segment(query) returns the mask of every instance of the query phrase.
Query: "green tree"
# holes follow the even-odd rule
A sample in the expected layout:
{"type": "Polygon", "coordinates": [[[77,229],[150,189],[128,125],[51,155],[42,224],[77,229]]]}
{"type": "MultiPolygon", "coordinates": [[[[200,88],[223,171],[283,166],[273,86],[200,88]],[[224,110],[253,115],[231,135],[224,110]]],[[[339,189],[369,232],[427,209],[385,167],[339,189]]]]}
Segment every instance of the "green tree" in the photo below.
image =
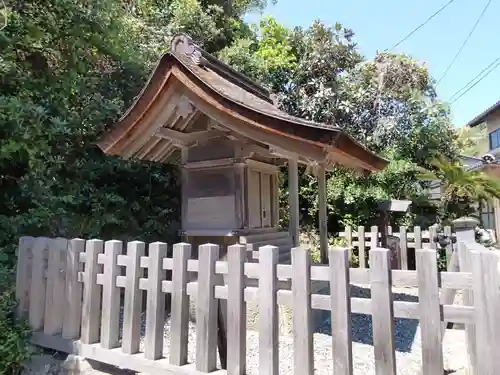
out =
{"type": "MultiPolygon", "coordinates": [[[[413,200],[412,212],[397,219],[408,224],[416,223],[425,225],[436,212],[436,208],[426,201],[425,193],[416,175],[415,165],[426,167],[439,154],[456,160],[458,153],[458,136],[451,123],[448,106],[437,99],[432,80],[426,67],[404,54],[380,53],[372,60],[365,60],[357,50],[353,31],[339,24],[329,27],[318,21],[308,28],[288,29],[269,18],[261,21],[255,38],[234,44],[221,51],[221,58],[269,87],[277,94],[279,107],[296,116],[341,127],[373,151],[383,154],[393,162],[385,171],[362,177],[340,168],[328,175],[329,229],[334,233],[347,224],[373,224],[378,199],[396,198],[413,200]],[[267,46],[280,46],[279,53],[267,53],[267,46]]],[[[300,189],[300,204],[304,215],[302,224],[317,226],[317,188],[315,178],[301,172],[300,189]]],[[[285,171],[282,175],[282,204],[286,206],[287,176],[285,171]]]]}
{"type": "Polygon", "coordinates": [[[458,147],[462,155],[473,156],[482,156],[487,152],[489,148],[488,141],[488,136],[486,123],[481,124],[472,128],[468,127],[463,127],[458,130],[458,143],[459,143],[458,147]]]}
{"type": "Polygon", "coordinates": [[[252,30],[241,20],[246,10],[263,8],[266,2],[261,0],[234,0],[231,8],[224,9],[225,1],[170,0],[166,1],[91,1],[73,0],[23,1],[5,0],[7,24],[0,32],[0,288],[4,292],[0,297],[0,359],[1,373],[12,373],[25,357],[25,329],[12,320],[13,293],[11,268],[15,261],[14,250],[20,235],[128,239],[175,241],[180,212],[177,169],[171,166],[107,157],[95,145],[98,135],[123,112],[140,90],[153,66],[169,46],[172,35],[181,31],[191,35],[211,52],[215,53],[241,37],[252,35],[252,30]]]}
{"type": "Polygon", "coordinates": [[[247,10],[260,9],[267,4],[261,0],[233,0],[231,9],[224,10],[225,1],[172,0],[162,1],[119,2],[108,0],[94,2],[62,0],[42,3],[29,1],[7,1],[8,17],[7,27],[0,32],[0,72],[2,89],[0,93],[0,136],[0,225],[4,250],[16,243],[15,237],[23,234],[65,236],[92,236],[172,240],[178,227],[179,201],[176,168],[137,161],[127,161],[105,156],[95,147],[95,141],[106,125],[115,121],[138,93],[153,65],[170,44],[170,38],[177,32],[187,32],[213,53],[235,40],[253,33],[241,19],[247,10]]]}

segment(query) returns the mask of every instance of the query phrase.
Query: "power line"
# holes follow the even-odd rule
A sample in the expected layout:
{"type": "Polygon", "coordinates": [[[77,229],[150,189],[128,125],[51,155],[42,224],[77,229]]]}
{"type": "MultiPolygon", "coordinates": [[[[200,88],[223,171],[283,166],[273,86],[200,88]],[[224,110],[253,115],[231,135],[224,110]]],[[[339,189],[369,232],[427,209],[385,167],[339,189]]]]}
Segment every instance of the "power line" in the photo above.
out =
{"type": "Polygon", "coordinates": [[[467,43],[474,32],[479,23],[486,12],[490,4],[491,4],[492,0],[488,0],[482,11],[468,35],[462,44],[450,63],[445,70],[443,74],[438,81],[436,85],[436,88],[446,75],[457,59],[461,53],[467,43]]]}
{"type": "Polygon", "coordinates": [[[498,57],[474,77],[461,88],[454,93],[448,100],[449,101],[451,101],[454,97],[460,93],[465,89],[474,81],[479,77],[487,70],[491,67],[498,61],[500,60],[500,56],[498,56],[498,57]]]}
{"type": "Polygon", "coordinates": [[[391,50],[397,47],[405,41],[410,37],[416,32],[424,26],[436,16],[440,13],[455,1],[456,0],[450,0],[448,3],[443,6],[433,14],[426,20],[421,24],[414,29],[408,34],[404,37],[391,48],[391,50]]]}
{"type": "MultiPolygon", "coordinates": [[[[499,66],[500,66],[500,57],[495,60],[496,64],[487,72],[477,81],[471,86],[469,87],[462,93],[452,101],[449,103],[452,104],[463,96],[473,88],[485,78],[499,66]]],[[[490,66],[492,65],[491,63],[490,66]]]]}

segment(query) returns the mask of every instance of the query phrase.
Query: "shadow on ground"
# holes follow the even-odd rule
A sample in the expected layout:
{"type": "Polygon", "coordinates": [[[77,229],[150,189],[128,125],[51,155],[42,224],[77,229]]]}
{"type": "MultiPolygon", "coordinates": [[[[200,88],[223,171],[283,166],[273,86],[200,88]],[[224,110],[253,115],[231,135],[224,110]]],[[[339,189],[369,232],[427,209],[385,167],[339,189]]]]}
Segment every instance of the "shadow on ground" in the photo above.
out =
{"type": "MultiPolygon", "coordinates": [[[[414,341],[419,321],[413,319],[395,318],[395,340],[396,350],[400,352],[410,352],[414,341]]],[[[371,315],[351,313],[352,333],[352,340],[355,342],[369,345],[373,345],[373,328],[371,315]]],[[[315,332],[331,335],[331,320],[329,312],[325,312],[323,323],[319,324],[315,332]]],[[[351,286],[351,297],[364,298],[371,298],[371,292],[368,286],[367,288],[356,286],[351,286]]],[[[418,302],[418,297],[413,295],[401,293],[393,293],[393,298],[395,301],[418,302]]],[[[330,292],[326,289],[319,292],[321,294],[327,294],[330,292]]]]}

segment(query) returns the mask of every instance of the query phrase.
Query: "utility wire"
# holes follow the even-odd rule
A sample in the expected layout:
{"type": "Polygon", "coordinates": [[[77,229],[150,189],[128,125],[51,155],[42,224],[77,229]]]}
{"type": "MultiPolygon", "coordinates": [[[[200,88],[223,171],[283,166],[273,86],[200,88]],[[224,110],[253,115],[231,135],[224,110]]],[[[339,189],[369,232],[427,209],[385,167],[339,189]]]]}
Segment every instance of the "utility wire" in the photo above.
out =
{"type": "Polygon", "coordinates": [[[391,48],[391,50],[397,47],[405,41],[410,37],[416,32],[424,26],[436,16],[440,13],[455,1],[456,0],[450,0],[449,2],[444,5],[421,24],[414,29],[408,34],[404,37],[391,48]]]}
{"type": "Polygon", "coordinates": [[[436,85],[436,88],[444,78],[459,56],[467,43],[474,32],[476,28],[486,12],[492,1],[493,0],[488,0],[482,11],[468,35],[451,61],[438,81],[436,85]]]}
{"type": "Polygon", "coordinates": [[[467,87],[477,76],[461,89],[451,97],[453,98],[459,92],[463,90],[465,86],[466,87],[468,88],[457,97],[450,102],[450,104],[452,104],[458,100],[467,93],[485,78],[499,66],[500,66],[500,57],[499,57],[478,75],[478,76],[487,69],[492,66],[492,68],[488,71],[473,84],[469,87],[467,87]]]}
{"type": "Polygon", "coordinates": [[[500,56],[498,56],[498,57],[474,77],[465,85],[454,93],[448,100],[448,101],[452,101],[451,100],[465,89],[473,82],[498,61],[500,60],[500,56]]]}

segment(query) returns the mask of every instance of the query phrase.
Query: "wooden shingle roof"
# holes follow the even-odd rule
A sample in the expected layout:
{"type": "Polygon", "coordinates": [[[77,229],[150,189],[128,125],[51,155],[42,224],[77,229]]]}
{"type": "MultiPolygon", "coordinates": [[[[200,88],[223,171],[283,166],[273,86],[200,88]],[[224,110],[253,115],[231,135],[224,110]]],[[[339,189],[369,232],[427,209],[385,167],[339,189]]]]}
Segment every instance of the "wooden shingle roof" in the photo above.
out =
{"type": "Polygon", "coordinates": [[[331,166],[335,164],[370,171],[380,170],[387,165],[387,161],[368,150],[338,127],[326,124],[319,124],[292,116],[277,108],[274,104],[269,91],[228,66],[197,46],[188,36],[181,34],[174,38],[169,52],[163,55],[142,91],[131,106],[118,122],[111,127],[99,140],[98,145],[107,154],[165,162],[172,161],[171,156],[176,150],[175,144],[167,139],[158,137],[158,128],[166,127],[181,132],[189,132],[189,126],[200,114],[216,121],[229,130],[271,148],[276,148],[300,155],[306,160],[331,166]],[[180,116],[178,111],[180,103],[179,97],[185,98],[195,110],[190,115],[180,116]]]}

